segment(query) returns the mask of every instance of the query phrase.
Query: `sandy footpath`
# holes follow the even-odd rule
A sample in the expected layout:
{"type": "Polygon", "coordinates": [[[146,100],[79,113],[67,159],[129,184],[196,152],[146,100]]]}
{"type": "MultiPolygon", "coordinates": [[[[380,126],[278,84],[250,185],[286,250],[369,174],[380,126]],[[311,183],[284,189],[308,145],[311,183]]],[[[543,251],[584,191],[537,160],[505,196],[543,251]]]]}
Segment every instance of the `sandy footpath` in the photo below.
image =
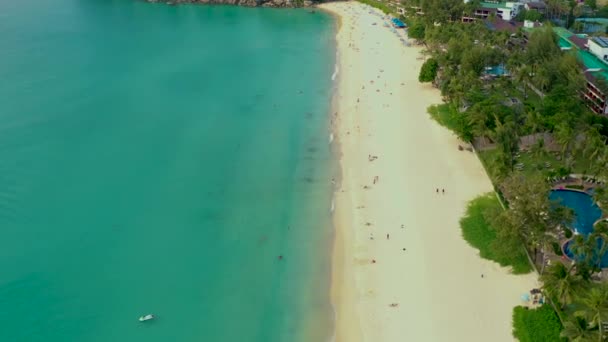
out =
{"type": "Polygon", "coordinates": [[[428,106],[441,101],[439,91],[416,81],[422,61],[419,47],[406,47],[390,27],[386,27],[380,13],[360,3],[342,2],[320,6],[342,18],[337,38],[338,45],[339,79],[336,108],[332,121],[341,152],[342,179],[335,197],[336,240],[333,259],[332,298],[336,312],[336,342],[445,341],[513,341],[511,322],[512,308],[520,303],[520,295],[537,285],[535,275],[515,276],[496,264],[479,258],[477,252],[462,239],[458,223],[468,201],[481,194],[492,190],[491,183],[474,153],[458,151],[458,141],[451,133],[431,120],[426,111],[428,106]]]}

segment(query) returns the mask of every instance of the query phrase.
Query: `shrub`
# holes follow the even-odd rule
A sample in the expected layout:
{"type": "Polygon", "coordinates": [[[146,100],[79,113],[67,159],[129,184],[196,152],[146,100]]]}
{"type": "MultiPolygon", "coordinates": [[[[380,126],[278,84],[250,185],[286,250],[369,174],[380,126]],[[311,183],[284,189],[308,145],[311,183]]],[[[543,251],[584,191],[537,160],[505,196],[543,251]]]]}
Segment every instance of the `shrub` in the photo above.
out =
{"type": "Polygon", "coordinates": [[[570,189],[574,189],[583,190],[584,188],[584,186],[583,185],[569,184],[570,185],[566,185],[565,187],[570,189]]]}
{"type": "Polygon", "coordinates": [[[569,229],[565,228],[567,229],[564,229],[565,237],[568,239],[572,238],[573,234],[573,232],[569,229]]]}
{"type": "Polygon", "coordinates": [[[515,307],[513,311],[513,335],[521,342],[552,342],[567,341],[564,339],[560,338],[560,334],[562,326],[556,313],[549,305],[544,305],[536,309],[530,309],[520,306],[515,307]]]}
{"type": "Polygon", "coordinates": [[[492,247],[497,238],[496,233],[487,221],[486,217],[488,213],[493,211],[498,212],[503,210],[499,202],[494,193],[489,193],[476,198],[469,203],[465,214],[460,222],[463,238],[472,246],[480,251],[480,257],[487,259],[492,260],[498,263],[502,266],[511,266],[513,273],[518,274],[527,273],[531,271],[531,267],[523,249],[516,251],[508,255],[504,255],[500,254],[492,247]]]}
{"type": "Polygon", "coordinates": [[[424,39],[425,35],[425,28],[424,23],[420,20],[416,20],[411,23],[409,28],[408,31],[408,37],[418,40],[420,40],[424,39]]]}
{"type": "Polygon", "coordinates": [[[419,82],[430,82],[434,81],[437,75],[438,66],[438,62],[433,58],[430,58],[425,61],[420,70],[419,77],[419,82]]]}
{"type": "Polygon", "coordinates": [[[470,125],[463,114],[458,112],[458,109],[453,105],[444,103],[444,104],[430,106],[427,110],[431,117],[441,125],[451,130],[461,139],[465,141],[472,141],[473,136],[470,125]]]}
{"type": "Polygon", "coordinates": [[[564,167],[561,167],[557,169],[556,173],[558,177],[564,177],[569,176],[570,172],[570,170],[564,167]]]}
{"type": "Polygon", "coordinates": [[[561,256],[563,255],[563,253],[559,244],[560,243],[554,242],[551,243],[553,251],[556,255],[561,256]]]}

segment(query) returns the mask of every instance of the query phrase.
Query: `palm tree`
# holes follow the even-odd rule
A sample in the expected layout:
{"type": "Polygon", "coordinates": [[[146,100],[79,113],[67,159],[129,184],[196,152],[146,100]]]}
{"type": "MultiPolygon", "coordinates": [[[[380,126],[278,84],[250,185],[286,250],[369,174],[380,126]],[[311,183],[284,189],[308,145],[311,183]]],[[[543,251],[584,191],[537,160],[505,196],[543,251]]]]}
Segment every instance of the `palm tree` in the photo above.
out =
{"type": "Polygon", "coordinates": [[[528,84],[531,78],[532,68],[526,65],[522,65],[521,67],[516,70],[515,77],[515,81],[522,86],[523,90],[524,98],[527,98],[527,90],[528,84]]]}
{"type": "Polygon", "coordinates": [[[602,258],[608,250],[608,221],[603,220],[599,222],[594,226],[594,231],[590,235],[589,239],[595,242],[599,242],[599,248],[597,252],[597,264],[594,266],[601,267],[602,258]]]}
{"type": "Polygon", "coordinates": [[[583,235],[577,234],[571,241],[569,248],[574,255],[576,262],[580,262],[589,265],[593,257],[593,253],[595,246],[589,238],[585,238],[583,235]]]}
{"type": "Polygon", "coordinates": [[[599,186],[594,189],[593,196],[593,200],[601,207],[603,207],[607,202],[608,204],[608,188],[607,190],[605,186],[599,186]]]}
{"type": "Polygon", "coordinates": [[[564,323],[564,327],[560,334],[561,338],[566,338],[570,341],[575,342],[589,342],[597,340],[597,331],[593,331],[588,329],[589,325],[585,318],[579,315],[573,315],[564,323]]]}
{"type": "Polygon", "coordinates": [[[557,299],[560,303],[562,309],[571,301],[578,289],[582,287],[582,281],[580,276],[571,273],[571,270],[567,269],[566,266],[561,263],[555,263],[547,268],[546,272],[541,277],[544,289],[549,296],[557,299]]]}
{"type": "Polygon", "coordinates": [[[570,148],[571,144],[575,141],[575,133],[573,129],[568,123],[562,122],[556,128],[555,133],[555,137],[557,141],[562,147],[562,159],[570,148]]]}
{"type": "Polygon", "coordinates": [[[540,68],[538,72],[536,73],[535,74],[535,78],[536,84],[540,89],[542,92],[547,93],[548,89],[552,82],[552,75],[550,71],[548,69],[544,68],[540,68]]]}
{"type": "Polygon", "coordinates": [[[542,115],[538,110],[534,109],[529,109],[531,110],[526,111],[526,115],[525,122],[526,126],[530,129],[530,133],[533,134],[539,132],[543,130],[544,122],[544,120],[542,115]]]}
{"type": "Polygon", "coordinates": [[[488,126],[488,122],[489,118],[487,109],[478,104],[473,106],[469,112],[469,123],[471,126],[474,136],[479,137],[485,137],[489,136],[492,131],[488,126]]]}
{"type": "Polygon", "coordinates": [[[511,172],[515,163],[515,155],[518,151],[519,137],[516,124],[511,121],[507,121],[504,125],[495,114],[495,124],[496,126],[492,137],[502,151],[504,158],[503,163],[504,161],[511,172]]]}
{"type": "Polygon", "coordinates": [[[594,127],[588,130],[585,134],[585,138],[583,152],[583,156],[591,160],[595,160],[599,156],[602,151],[606,149],[606,138],[599,133],[598,129],[594,127]]]}
{"type": "Polygon", "coordinates": [[[608,178],[608,149],[603,149],[599,154],[597,158],[593,161],[591,165],[594,170],[593,174],[600,178],[604,179],[608,178]]]}
{"type": "Polygon", "coordinates": [[[608,322],[608,284],[602,282],[602,284],[595,286],[585,293],[579,300],[583,309],[577,312],[577,314],[584,316],[589,323],[590,328],[597,328],[599,331],[598,341],[602,341],[602,337],[604,333],[602,324],[608,322]]]}
{"type": "Polygon", "coordinates": [[[546,153],[545,146],[545,142],[543,138],[539,138],[531,147],[531,155],[540,160],[546,153]]]}

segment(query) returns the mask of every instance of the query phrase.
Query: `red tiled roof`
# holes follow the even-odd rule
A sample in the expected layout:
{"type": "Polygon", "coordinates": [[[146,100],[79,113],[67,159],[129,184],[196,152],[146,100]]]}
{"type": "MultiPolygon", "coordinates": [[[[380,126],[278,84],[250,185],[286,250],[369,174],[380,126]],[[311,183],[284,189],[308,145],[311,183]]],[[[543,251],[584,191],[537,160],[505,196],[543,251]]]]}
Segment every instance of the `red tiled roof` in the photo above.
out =
{"type": "Polygon", "coordinates": [[[569,40],[576,45],[581,49],[585,49],[587,48],[586,46],[588,39],[586,38],[582,38],[575,35],[571,35],[573,36],[568,37],[568,41],[569,40]]]}
{"type": "Polygon", "coordinates": [[[499,31],[503,31],[516,32],[518,28],[523,26],[523,23],[516,22],[512,21],[507,21],[500,19],[496,18],[493,20],[486,20],[486,25],[489,29],[499,31]]]}

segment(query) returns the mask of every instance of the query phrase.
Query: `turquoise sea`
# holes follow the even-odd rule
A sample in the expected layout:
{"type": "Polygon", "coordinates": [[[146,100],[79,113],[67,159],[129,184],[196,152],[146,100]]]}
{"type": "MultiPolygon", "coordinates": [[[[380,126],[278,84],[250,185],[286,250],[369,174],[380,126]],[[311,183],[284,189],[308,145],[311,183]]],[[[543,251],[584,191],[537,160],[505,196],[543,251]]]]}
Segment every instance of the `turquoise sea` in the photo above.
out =
{"type": "Polygon", "coordinates": [[[332,311],[329,302],[329,281],[332,232],[329,208],[332,194],[331,181],[334,168],[327,136],[334,64],[334,22],[330,15],[299,10],[250,9],[236,7],[150,4],[136,0],[29,0],[0,2],[0,341],[153,341],[272,342],[323,341],[331,332],[332,311]],[[158,315],[156,321],[138,323],[139,316],[150,313],[158,315]]]}

